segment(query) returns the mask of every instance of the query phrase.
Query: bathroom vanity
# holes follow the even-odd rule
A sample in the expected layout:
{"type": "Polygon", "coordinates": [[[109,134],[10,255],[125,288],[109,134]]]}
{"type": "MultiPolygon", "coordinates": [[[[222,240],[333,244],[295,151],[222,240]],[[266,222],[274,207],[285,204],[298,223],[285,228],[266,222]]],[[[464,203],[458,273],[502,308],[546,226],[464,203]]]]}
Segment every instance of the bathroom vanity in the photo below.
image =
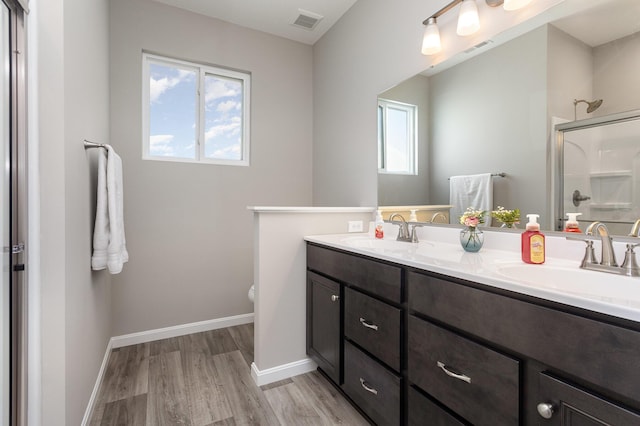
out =
{"type": "MultiPolygon", "coordinates": [[[[540,288],[528,291],[527,286],[492,270],[494,264],[502,271],[506,263],[525,275],[539,265],[528,265],[520,271],[516,256],[490,250],[476,254],[460,254],[461,249],[452,244],[425,243],[415,244],[348,236],[307,237],[307,352],[320,368],[373,423],[384,425],[640,425],[640,324],[634,316],[634,301],[625,307],[629,313],[621,315],[604,301],[601,309],[579,303],[566,303],[572,295],[541,297],[540,288]]],[[[615,280],[608,274],[577,270],[577,280],[585,273],[596,274],[605,283],[615,280]]],[[[624,277],[632,284],[640,285],[640,279],[624,277]]]]}

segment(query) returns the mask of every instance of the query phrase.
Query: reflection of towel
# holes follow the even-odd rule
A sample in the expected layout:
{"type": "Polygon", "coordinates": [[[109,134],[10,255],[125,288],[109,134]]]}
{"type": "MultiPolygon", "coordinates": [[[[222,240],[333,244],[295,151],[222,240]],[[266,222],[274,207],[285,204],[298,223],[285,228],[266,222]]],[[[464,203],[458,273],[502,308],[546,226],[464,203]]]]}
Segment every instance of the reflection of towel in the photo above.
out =
{"type": "Polygon", "coordinates": [[[459,218],[469,206],[474,209],[486,211],[485,222],[482,226],[489,226],[491,223],[490,211],[492,210],[493,196],[492,178],[490,172],[485,174],[454,176],[450,177],[450,204],[453,205],[450,216],[452,223],[459,223],[459,218]]]}
{"type": "Polygon", "coordinates": [[[96,221],[94,231],[94,253],[92,259],[92,269],[99,270],[107,268],[112,275],[121,272],[123,264],[128,261],[128,254],[126,247],[123,219],[123,196],[122,161],[111,146],[106,145],[107,155],[100,149],[98,169],[98,179],[96,221]]]}

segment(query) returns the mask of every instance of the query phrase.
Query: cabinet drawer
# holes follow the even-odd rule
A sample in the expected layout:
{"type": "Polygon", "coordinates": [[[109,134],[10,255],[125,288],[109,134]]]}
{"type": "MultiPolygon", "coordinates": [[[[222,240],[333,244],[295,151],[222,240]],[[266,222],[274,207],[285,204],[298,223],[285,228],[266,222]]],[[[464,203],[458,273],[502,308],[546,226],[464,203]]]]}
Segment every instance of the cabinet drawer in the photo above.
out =
{"type": "Polygon", "coordinates": [[[345,293],[345,335],[395,370],[400,372],[400,332],[401,310],[352,289],[346,288],[345,293]]]}
{"type": "Polygon", "coordinates": [[[465,426],[467,425],[450,414],[426,397],[412,387],[409,387],[408,396],[408,425],[411,426],[465,426]]]}
{"type": "Polygon", "coordinates": [[[519,425],[519,362],[460,336],[411,315],[409,319],[408,366],[408,377],[410,381],[473,424],[480,425],[519,425]]]}
{"type": "Polygon", "coordinates": [[[408,276],[410,309],[503,347],[507,347],[511,351],[536,360],[555,369],[617,393],[622,398],[630,398],[640,405],[640,357],[637,352],[640,347],[640,332],[486,291],[420,273],[410,272],[408,276]]]}
{"type": "Polygon", "coordinates": [[[400,378],[389,371],[347,341],[344,341],[344,378],[343,389],[352,400],[378,425],[398,425],[400,421],[400,378]]]}
{"type": "Polygon", "coordinates": [[[358,287],[372,293],[397,303],[401,303],[401,286],[402,268],[363,258],[308,244],[307,249],[307,264],[308,268],[330,276],[349,285],[358,287]]]}
{"type": "MultiPolygon", "coordinates": [[[[545,424],[552,425],[591,425],[595,426],[601,425],[631,426],[640,424],[640,415],[569,384],[542,372],[539,376],[539,402],[552,408],[551,416],[545,424]]],[[[540,407],[538,411],[545,415],[544,407],[540,407]]],[[[543,422],[543,417],[539,418],[543,422]]]]}

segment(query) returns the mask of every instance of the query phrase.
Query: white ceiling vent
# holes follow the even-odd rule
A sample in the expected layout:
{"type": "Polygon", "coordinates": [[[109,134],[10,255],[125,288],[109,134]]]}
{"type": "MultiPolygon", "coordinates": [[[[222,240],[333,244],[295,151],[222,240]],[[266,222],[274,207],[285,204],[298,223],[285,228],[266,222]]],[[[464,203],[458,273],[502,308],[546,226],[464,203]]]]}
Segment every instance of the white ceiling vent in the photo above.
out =
{"type": "Polygon", "coordinates": [[[295,20],[292,25],[308,30],[312,30],[316,27],[319,22],[324,16],[320,15],[302,9],[298,9],[299,14],[295,20]]]}

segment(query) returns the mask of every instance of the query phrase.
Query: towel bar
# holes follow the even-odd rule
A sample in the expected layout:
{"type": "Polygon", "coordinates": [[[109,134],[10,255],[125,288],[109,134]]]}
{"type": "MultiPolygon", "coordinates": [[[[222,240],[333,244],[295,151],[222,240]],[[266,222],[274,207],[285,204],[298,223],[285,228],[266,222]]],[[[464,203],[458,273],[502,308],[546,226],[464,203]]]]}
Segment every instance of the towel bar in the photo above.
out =
{"type": "Polygon", "coordinates": [[[84,147],[85,149],[94,148],[106,148],[106,144],[98,143],[90,141],[85,139],[84,142],[84,147]]]}
{"type": "MultiPolygon", "coordinates": [[[[492,173],[491,176],[494,177],[504,177],[502,178],[506,177],[506,173],[505,172],[501,172],[499,173],[492,173]]],[[[447,179],[450,180],[450,178],[447,179]]]]}

